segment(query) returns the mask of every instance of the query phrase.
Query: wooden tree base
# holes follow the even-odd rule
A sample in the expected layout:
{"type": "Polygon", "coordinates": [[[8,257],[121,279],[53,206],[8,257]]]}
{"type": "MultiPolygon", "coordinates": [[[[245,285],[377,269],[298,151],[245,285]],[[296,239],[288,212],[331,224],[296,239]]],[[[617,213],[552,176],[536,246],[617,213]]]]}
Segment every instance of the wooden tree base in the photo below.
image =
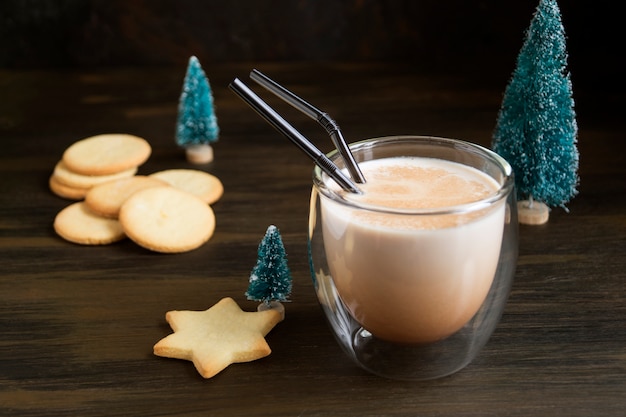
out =
{"type": "Polygon", "coordinates": [[[199,145],[192,145],[186,148],[186,157],[188,162],[194,164],[206,164],[212,162],[214,158],[213,150],[211,146],[207,144],[203,144],[199,145]]]}
{"type": "Polygon", "coordinates": [[[271,309],[278,311],[281,315],[281,321],[284,320],[285,316],[285,310],[284,306],[281,302],[277,301],[273,301],[269,303],[270,304],[264,302],[260,304],[257,308],[257,311],[263,311],[271,309]]]}
{"type": "Polygon", "coordinates": [[[538,225],[545,224],[549,218],[549,210],[548,206],[541,202],[536,201],[522,200],[517,203],[518,213],[518,219],[519,223],[529,225],[538,225]]]}

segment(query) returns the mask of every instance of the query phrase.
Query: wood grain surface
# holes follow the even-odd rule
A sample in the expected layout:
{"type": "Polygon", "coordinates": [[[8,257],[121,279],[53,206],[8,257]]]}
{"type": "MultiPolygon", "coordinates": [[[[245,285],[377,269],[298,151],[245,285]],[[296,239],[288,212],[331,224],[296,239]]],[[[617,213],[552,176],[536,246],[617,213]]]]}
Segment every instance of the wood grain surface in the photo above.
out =
{"type": "MultiPolygon", "coordinates": [[[[0,415],[95,415],[342,416],[622,416],[626,401],[626,161],[623,136],[622,93],[575,90],[580,129],[580,193],[568,206],[570,213],[555,208],[547,225],[520,227],[520,257],[512,293],[498,329],[476,360],[459,373],[436,381],[416,383],[392,381],[373,376],[353,365],[334,341],[315,298],[306,255],[306,237],[312,163],[226,88],[234,76],[248,82],[249,64],[205,67],[213,88],[221,136],[215,147],[215,161],[201,168],[220,178],[226,190],[222,199],[213,206],[218,224],[212,240],[194,252],[172,255],[152,253],[127,240],[109,246],[88,247],[67,243],[54,234],[52,223],[57,212],[70,203],[50,193],[46,182],[65,148],[77,140],[95,134],[117,132],[141,135],[151,143],[154,153],[139,171],[142,175],[169,168],[191,168],[174,142],[176,107],[185,68],[155,68],[78,71],[0,71],[0,415]],[[258,243],[271,223],[281,231],[294,281],[292,302],[286,305],[286,319],[266,337],[273,354],[263,360],[231,366],[211,380],[202,380],[190,362],[153,356],[152,345],[171,332],[164,315],[169,309],[205,309],[229,295],[246,311],[257,307],[245,298],[249,274],[256,261],[258,243]]],[[[381,135],[422,134],[452,137],[488,145],[508,74],[500,78],[419,75],[409,66],[377,64],[262,64],[258,68],[336,118],[348,141],[381,135]]],[[[264,98],[323,150],[331,150],[330,138],[314,122],[255,87],[264,98]]]]}

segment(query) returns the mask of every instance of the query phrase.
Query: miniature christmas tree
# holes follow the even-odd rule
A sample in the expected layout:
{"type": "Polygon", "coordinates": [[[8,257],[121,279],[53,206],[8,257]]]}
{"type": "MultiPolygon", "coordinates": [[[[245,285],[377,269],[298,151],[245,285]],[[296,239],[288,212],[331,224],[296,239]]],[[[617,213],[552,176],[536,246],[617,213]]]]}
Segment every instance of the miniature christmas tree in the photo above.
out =
{"type": "Polygon", "coordinates": [[[559,206],[565,208],[565,203],[577,194],[578,174],[578,152],[576,146],[577,128],[570,75],[566,68],[567,55],[564,29],[556,0],[540,0],[526,35],[526,39],[517,59],[517,66],[505,91],[493,138],[493,149],[509,161],[514,171],[518,198],[527,200],[518,202],[520,223],[541,224],[548,220],[549,211],[548,206],[559,206]]]}
{"type": "Polygon", "coordinates": [[[264,237],[260,243],[258,249],[258,257],[257,262],[251,273],[249,281],[249,285],[246,295],[249,300],[260,301],[263,303],[259,306],[259,310],[270,308],[275,308],[282,309],[281,301],[287,301],[291,291],[292,285],[292,279],[287,263],[286,254],[280,233],[276,226],[272,225],[268,227],[264,237]]]}
{"type": "Polygon", "coordinates": [[[191,56],[189,61],[179,102],[176,135],[176,141],[178,145],[186,149],[187,158],[189,162],[199,164],[207,163],[213,161],[213,151],[211,144],[218,140],[219,129],[214,109],[212,93],[208,80],[196,56],[191,56]]]}

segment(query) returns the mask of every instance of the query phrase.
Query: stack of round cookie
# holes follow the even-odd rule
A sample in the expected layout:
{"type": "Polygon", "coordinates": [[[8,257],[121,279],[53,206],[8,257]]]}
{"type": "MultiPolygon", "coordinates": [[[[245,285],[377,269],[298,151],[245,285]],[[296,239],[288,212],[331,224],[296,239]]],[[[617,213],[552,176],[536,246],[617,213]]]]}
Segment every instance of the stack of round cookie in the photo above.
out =
{"type": "Polygon", "coordinates": [[[51,190],[61,197],[78,200],[84,198],[87,192],[94,186],[109,181],[133,176],[137,171],[138,167],[148,159],[151,153],[151,147],[145,139],[136,136],[125,134],[104,134],[86,138],[72,144],[65,151],[61,159],[57,164],[49,181],[51,190]]]}
{"type": "Polygon", "coordinates": [[[203,171],[181,169],[161,171],[149,176],[135,175],[139,165],[147,160],[151,152],[149,142],[135,136],[118,134],[95,136],[76,142],[66,150],[61,161],[57,164],[50,179],[50,188],[56,194],[62,197],[75,200],[85,200],[71,204],[56,215],[53,228],[62,238],[75,243],[93,245],[108,244],[129,237],[138,244],[150,250],[169,253],[189,251],[200,246],[212,236],[215,226],[215,216],[209,204],[216,202],[223,193],[223,187],[219,179],[203,171]]]}

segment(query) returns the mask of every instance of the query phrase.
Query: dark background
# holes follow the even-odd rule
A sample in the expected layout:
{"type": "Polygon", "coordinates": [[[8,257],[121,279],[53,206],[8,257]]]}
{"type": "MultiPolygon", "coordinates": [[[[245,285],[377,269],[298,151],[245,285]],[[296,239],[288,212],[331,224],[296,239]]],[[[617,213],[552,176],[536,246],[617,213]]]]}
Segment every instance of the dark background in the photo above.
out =
{"type": "MultiPolygon", "coordinates": [[[[0,5],[0,68],[47,68],[167,65],[185,66],[189,55],[197,55],[203,66],[224,62],[287,61],[398,61],[411,63],[417,72],[482,73],[493,75],[500,82],[509,78],[538,0],[396,0],[274,0],[262,1],[228,0],[1,0],[0,5]]],[[[568,40],[569,62],[575,88],[623,90],[622,73],[623,32],[619,2],[562,0],[559,4],[568,40]]]]}

